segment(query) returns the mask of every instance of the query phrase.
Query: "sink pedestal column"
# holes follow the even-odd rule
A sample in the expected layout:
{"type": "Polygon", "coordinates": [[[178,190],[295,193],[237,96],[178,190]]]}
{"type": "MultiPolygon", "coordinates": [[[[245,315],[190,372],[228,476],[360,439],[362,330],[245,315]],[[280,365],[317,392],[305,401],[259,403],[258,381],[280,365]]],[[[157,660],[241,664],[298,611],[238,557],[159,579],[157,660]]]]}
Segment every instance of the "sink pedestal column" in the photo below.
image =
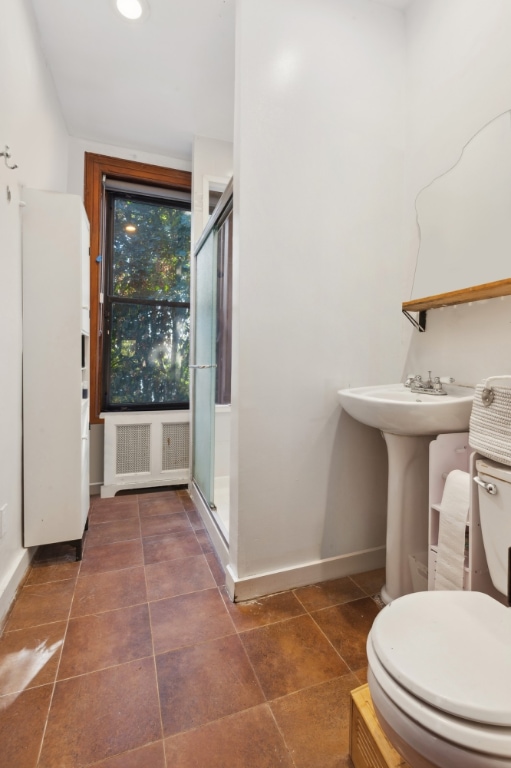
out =
{"type": "Polygon", "coordinates": [[[429,445],[435,436],[412,437],[382,432],[387,445],[388,459],[387,535],[386,542],[386,582],[381,593],[382,600],[386,603],[413,591],[409,560],[408,556],[427,552],[428,538],[429,445]]]}

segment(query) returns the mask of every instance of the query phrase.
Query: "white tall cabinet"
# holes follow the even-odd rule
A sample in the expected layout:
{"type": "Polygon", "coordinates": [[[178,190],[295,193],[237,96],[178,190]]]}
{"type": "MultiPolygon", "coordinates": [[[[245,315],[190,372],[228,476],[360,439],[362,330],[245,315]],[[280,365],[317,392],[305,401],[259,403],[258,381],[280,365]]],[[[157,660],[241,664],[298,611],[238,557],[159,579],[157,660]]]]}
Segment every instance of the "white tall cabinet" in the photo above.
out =
{"type": "Polygon", "coordinates": [[[22,196],[25,205],[22,212],[23,228],[23,432],[24,476],[24,545],[28,546],[71,541],[77,543],[77,557],[82,555],[78,542],[82,539],[89,508],[89,226],[80,196],[24,188],[22,196]]]}

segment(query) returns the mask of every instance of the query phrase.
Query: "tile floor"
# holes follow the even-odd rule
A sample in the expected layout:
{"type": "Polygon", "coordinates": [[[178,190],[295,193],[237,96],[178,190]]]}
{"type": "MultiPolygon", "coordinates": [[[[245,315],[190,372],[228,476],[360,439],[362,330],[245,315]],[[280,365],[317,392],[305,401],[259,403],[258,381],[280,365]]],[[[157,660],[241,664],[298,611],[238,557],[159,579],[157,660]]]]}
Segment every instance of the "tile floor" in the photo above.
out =
{"type": "Polygon", "coordinates": [[[0,641],[0,767],[15,768],[199,768],[345,768],[352,765],[348,755],[349,691],[365,681],[365,639],[379,608],[377,596],[385,575],[380,570],[286,592],[234,606],[225,594],[224,575],[187,492],[179,490],[118,497],[107,500],[93,499],[82,563],[73,562],[74,551],[65,546],[41,548],[8,617],[0,641]]]}

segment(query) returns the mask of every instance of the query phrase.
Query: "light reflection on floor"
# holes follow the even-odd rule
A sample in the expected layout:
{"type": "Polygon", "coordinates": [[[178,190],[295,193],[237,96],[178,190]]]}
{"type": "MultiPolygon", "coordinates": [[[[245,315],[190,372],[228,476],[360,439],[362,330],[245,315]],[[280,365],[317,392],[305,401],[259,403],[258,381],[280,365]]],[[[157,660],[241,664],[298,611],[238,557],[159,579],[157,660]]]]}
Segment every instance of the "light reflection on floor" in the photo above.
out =
{"type": "MultiPolygon", "coordinates": [[[[47,647],[47,641],[40,642],[35,648],[24,648],[18,651],[6,654],[0,662],[0,689],[15,692],[16,697],[28,687],[30,683],[43,668],[63,644],[63,640],[60,640],[47,647]]],[[[14,698],[10,697],[6,699],[0,698],[0,710],[4,701],[4,706],[12,704],[14,698]]]]}

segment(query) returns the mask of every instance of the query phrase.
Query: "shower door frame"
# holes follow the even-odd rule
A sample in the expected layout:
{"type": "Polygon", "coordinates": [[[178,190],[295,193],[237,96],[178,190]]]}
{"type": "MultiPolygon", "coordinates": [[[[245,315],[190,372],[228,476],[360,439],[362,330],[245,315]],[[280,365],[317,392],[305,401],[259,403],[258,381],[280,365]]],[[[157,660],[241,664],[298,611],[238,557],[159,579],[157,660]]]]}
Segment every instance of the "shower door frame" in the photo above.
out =
{"type": "MultiPolygon", "coordinates": [[[[203,361],[196,359],[197,303],[197,258],[210,237],[214,238],[213,243],[213,255],[214,265],[218,266],[218,233],[233,208],[233,183],[231,179],[193,251],[193,282],[191,338],[191,344],[190,387],[191,443],[191,470],[190,493],[212,539],[219,556],[225,566],[229,559],[229,544],[214,514],[214,498],[205,498],[213,493],[205,495],[196,479],[195,472],[196,460],[197,424],[195,412],[196,404],[196,376],[205,365],[212,380],[213,389],[215,388],[216,370],[216,348],[213,340],[213,355],[211,360],[203,361]]],[[[215,400],[214,391],[211,399],[210,426],[210,476],[212,480],[212,488],[214,488],[214,471],[215,449],[214,442],[215,400]]],[[[213,283],[214,302],[212,308],[212,326],[216,328],[216,314],[217,308],[216,279],[213,283]]]]}

